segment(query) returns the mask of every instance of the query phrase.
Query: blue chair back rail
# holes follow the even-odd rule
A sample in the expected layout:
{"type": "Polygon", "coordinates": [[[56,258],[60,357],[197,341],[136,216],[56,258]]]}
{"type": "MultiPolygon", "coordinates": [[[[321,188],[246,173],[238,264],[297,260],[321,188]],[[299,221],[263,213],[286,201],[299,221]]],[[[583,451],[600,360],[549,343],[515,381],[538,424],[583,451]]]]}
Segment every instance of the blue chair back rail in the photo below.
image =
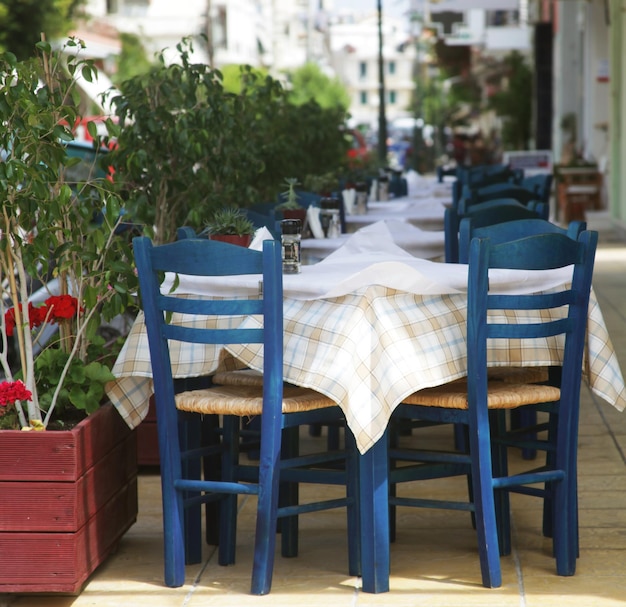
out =
{"type": "Polygon", "coordinates": [[[457,179],[453,186],[453,204],[457,204],[462,195],[463,186],[467,186],[474,188],[486,186],[491,184],[504,182],[513,183],[519,182],[524,176],[523,170],[519,169],[511,169],[510,165],[502,164],[496,164],[492,165],[485,165],[470,167],[457,167],[457,179]]]}
{"type": "Polygon", "coordinates": [[[501,586],[500,556],[510,552],[509,492],[515,492],[542,498],[547,503],[557,574],[574,575],[578,553],[576,460],[580,389],[589,297],[598,233],[583,230],[576,240],[563,233],[543,233],[496,245],[487,238],[474,238],[470,246],[468,276],[467,345],[468,379],[413,393],[394,413],[395,418],[437,423],[461,423],[468,428],[469,450],[464,453],[402,448],[390,450],[390,484],[455,475],[467,476],[472,484],[468,502],[392,497],[388,500],[392,507],[402,506],[464,509],[474,512],[483,585],[487,587],[501,586]],[[513,340],[514,345],[525,339],[555,339],[562,350],[562,380],[559,387],[533,384],[512,384],[488,378],[487,353],[492,340],[513,340]],[[550,411],[547,436],[534,442],[547,453],[544,466],[509,474],[506,447],[512,440],[503,419],[505,410],[525,409],[550,411]],[[571,284],[543,293],[520,295],[489,292],[489,270],[496,268],[542,270],[572,267],[571,284]],[[517,310],[525,320],[512,320],[517,310]],[[525,317],[535,313],[531,322],[525,317]]]}
{"type": "Polygon", "coordinates": [[[477,217],[482,225],[494,224],[512,220],[539,217],[543,217],[544,213],[543,205],[538,205],[537,209],[533,205],[527,206],[513,199],[502,199],[500,200],[493,200],[471,206],[461,213],[459,209],[452,207],[447,208],[444,213],[444,231],[445,259],[447,263],[459,263],[459,234],[462,217],[477,217]]]}
{"type": "Polygon", "coordinates": [[[586,223],[579,221],[571,222],[566,229],[543,219],[533,216],[531,212],[526,215],[519,209],[504,207],[493,212],[493,216],[480,214],[463,218],[460,223],[459,234],[459,263],[467,263],[470,243],[473,238],[488,238],[494,244],[512,241],[524,237],[538,234],[551,233],[557,233],[566,235],[576,241],[581,232],[586,229],[586,223]]]}
{"type": "Polygon", "coordinates": [[[505,199],[508,200],[514,200],[525,206],[536,210],[541,209],[543,218],[548,219],[549,213],[549,204],[541,202],[535,193],[518,186],[508,186],[486,194],[479,193],[477,190],[470,190],[465,188],[456,206],[460,214],[465,215],[478,205],[485,205],[489,203],[505,199]]]}
{"type": "Polygon", "coordinates": [[[207,239],[183,237],[176,242],[155,247],[148,238],[136,238],[133,242],[152,365],[161,468],[164,535],[165,584],[174,587],[185,583],[185,562],[198,562],[202,556],[198,505],[219,500],[219,564],[226,565],[235,562],[237,494],[258,495],[251,593],[266,594],[271,588],[277,521],[280,517],[283,553],[292,556],[297,548],[297,518],[301,513],[340,507],[348,509],[349,570],[352,576],[360,572],[356,504],[356,449],[349,433],[345,433],[349,449],[333,453],[324,452],[316,456],[298,457],[297,437],[299,425],[321,422],[334,414],[338,420],[343,419],[342,411],[328,398],[309,389],[283,386],[282,264],[280,242],[264,240],[262,252],[207,239]],[[175,393],[170,349],[177,341],[201,351],[204,344],[263,344],[263,381],[261,386],[215,387],[175,393]],[[213,299],[160,292],[163,273],[193,276],[261,275],[263,282],[263,293],[254,299],[231,298],[213,299]],[[220,415],[223,419],[220,437],[221,470],[200,476],[202,459],[216,450],[203,444],[198,426],[206,415],[220,415]],[[241,417],[261,416],[260,465],[247,465],[239,461],[241,417]],[[302,482],[346,485],[346,498],[298,504],[297,485],[302,482]],[[257,324],[233,323],[232,318],[254,316],[257,324]]]}
{"type": "Polygon", "coordinates": [[[519,185],[534,192],[538,197],[538,199],[547,204],[549,202],[551,194],[553,181],[554,177],[552,173],[547,173],[543,174],[538,174],[524,177],[519,183],[519,185]]]}

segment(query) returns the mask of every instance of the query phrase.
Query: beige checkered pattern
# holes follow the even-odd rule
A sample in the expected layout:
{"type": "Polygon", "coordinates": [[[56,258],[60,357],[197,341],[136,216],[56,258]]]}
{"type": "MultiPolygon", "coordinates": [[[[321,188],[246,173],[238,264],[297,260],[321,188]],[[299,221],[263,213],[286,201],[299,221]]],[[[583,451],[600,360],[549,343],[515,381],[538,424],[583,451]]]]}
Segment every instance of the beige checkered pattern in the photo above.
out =
{"type": "MultiPolygon", "coordinates": [[[[466,296],[461,294],[447,295],[415,295],[377,286],[370,286],[355,293],[332,299],[308,300],[285,299],[284,380],[299,386],[312,388],[328,396],[340,405],[355,436],[360,450],[364,452],[380,438],[395,407],[412,392],[463,377],[466,373],[465,317],[466,313],[466,296]]],[[[146,415],[149,396],[152,392],[151,371],[147,339],[143,319],[140,314],[113,370],[118,380],[107,387],[108,395],[132,428],[146,415]]],[[[585,361],[585,375],[593,391],[621,411],[626,407],[626,390],[618,362],[596,299],[592,294],[589,311],[588,340],[585,361]]],[[[260,347],[232,346],[228,349],[197,345],[172,350],[174,376],[191,377],[211,374],[217,370],[245,365],[262,370],[262,351],[260,347]]],[[[489,353],[491,366],[542,366],[559,363],[559,343],[556,339],[520,340],[515,343],[493,343],[489,353]]],[[[232,318],[229,322],[240,323],[242,318],[232,318]]]]}

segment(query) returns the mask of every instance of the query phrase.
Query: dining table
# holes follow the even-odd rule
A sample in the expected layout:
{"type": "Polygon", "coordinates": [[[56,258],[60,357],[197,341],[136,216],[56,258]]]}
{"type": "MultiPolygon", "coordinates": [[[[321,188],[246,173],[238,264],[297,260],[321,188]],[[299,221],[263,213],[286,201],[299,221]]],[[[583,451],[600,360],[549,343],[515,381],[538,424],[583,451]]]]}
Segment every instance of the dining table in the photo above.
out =
{"type": "MultiPolygon", "coordinates": [[[[370,499],[375,492],[387,490],[386,462],[381,462],[381,443],[394,410],[410,393],[465,377],[467,370],[466,347],[467,265],[449,264],[415,257],[388,238],[372,238],[368,231],[359,231],[317,264],[303,265],[300,274],[283,276],[284,307],[284,381],[317,390],[335,401],[345,414],[346,423],[355,438],[360,455],[361,499],[370,499]]],[[[131,428],[137,426],[146,415],[153,388],[147,336],[143,316],[140,311],[112,370],[116,379],[107,385],[107,395],[131,428]]],[[[592,291],[588,315],[588,328],[583,374],[591,390],[621,412],[626,406],[626,388],[619,364],[597,300],[592,291]]],[[[202,377],[220,370],[246,367],[263,370],[262,346],[252,345],[215,346],[195,344],[171,349],[172,370],[175,377],[202,377]]],[[[369,548],[362,556],[362,585],[365,592],[388,591],[389,551],[388,509],[361,523],[369,548]]],[[[169,290],[174,283],[181,297],[257,296],[262,288],[260,275],[215,277],[166,276],[162,289],[169,290]]],[[[561,346],[555,337],[493,347],[488,354],[490,367],[560,365],[561,346]]],[[[490,271],[490,288],[496,292],[527,293],[555,289],[567,281],[567,269],[532,271],[499,269],[490,271]]],[[[233,317],[222,322],[256,324],[255,318],[233,317]]],[[[524,321],[532,320],[533,311],[526,311],[524,321]]],[[[183,316],[174,322],[186,323],[183,316]]]]}
{"type": "Polygon", "coordinates": [[[445,208],[451,204],[451,199],[443,197],[429,197],[425,198],[419,197],[404,197],[387,201],[371,201],[367,203],[366,212],[362,213],[351,213],[345,215],[346,230],[349,234],[366,225],[389,219],[406,222],[426,230],[442,230],[445,208]]]}
{"type": "MultiPolygon", "coordinates": [[[[391,239],[395,244],[415,257],[434,260],[443,259],[445,251],[445,231],[426,230],[407,222],[396,219],[385,219],[362,227],[359,231],[374,239],[391,239]]],[[[344,245],[353,237],[353,233],[344,233],[332,238],[324,237],[313,237],[301,239],[302,262],[308,265],[320,261],[344,245]]]]}
{"type": "Polygon", "coordinates": [[[350,197],[349,192],[343,192],[343,200],[345,211],[345,225],[347,233],[352,233],[366,226],[381,221],[391,220],[410,224],[424,230],[439,231],[443,230],[443,220],[445,208],[452,204],[452,182],[439,182],[431,176],[418,175],[415,171],[409,171],[407,175],[407,195],[381,200],[374,197],[374,188],[364,209],[355,204],[355,192],[350,197]]]}

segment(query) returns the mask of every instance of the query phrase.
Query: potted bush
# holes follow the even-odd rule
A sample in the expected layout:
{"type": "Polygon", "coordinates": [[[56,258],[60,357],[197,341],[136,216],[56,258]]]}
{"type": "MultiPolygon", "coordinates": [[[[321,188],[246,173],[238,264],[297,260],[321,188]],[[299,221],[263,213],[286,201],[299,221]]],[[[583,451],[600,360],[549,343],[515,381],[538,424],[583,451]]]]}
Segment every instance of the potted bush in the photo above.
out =
{"type": "Polygon", "coordinates": [[[186,38],[176,46],[179,56],[170,63],[171,52],[161,53],[149,73],[136,76],[118,84],[120,93],[111,99],[119,122],[111,132],[116,136],[118,145],[111,156],[118,185],[128,193],[128,209],[133,217],[145,224],[147,233],[160,243],[175,240],[177,227],[188,226],[200,232],[211,213],[230,201],[244,208],[276,197],[276,186],[286,174],[298,176],[301,181],[304,175],[323,173],[337,168],[346,156],[347,144],[344,134],[347,115],[344,108],[323,109],[313,100],[297,106],[290,102],[289,93],[280,82],[248,66],[242,66],[239,81],[234,85],[225,81],[222,72],[207,65],[192,62],[192,43],[186,38]]]}
{"type": "Polygon", "coordinates": [[[219,240],[246,247],[249,245],[256,229],[243,210],[234,206],[227,206],[216,210],[211,217],[202,234],[206,234],[209,239],[214,240],[219,240]]]}
{"type": "Polygon", "coordinates": [[[4,286],[0,302],[0,362],[4,379],[0,386],[0,444],[0,490],[3,496],[3,515],[0,522],[0,550],[7,562],[0,572],[0,592],[76,592],[137,518],[136,439],[111,404],[102,405],[105,383],[110,380],[111,353],[116,346],[101,333],[102,322],[115,318],[132,306],[136,280],[132,272],[130,242],[118,234],[123,203],[107,175],[71,183],[68,172],[81,161],[68,153],[67,145],[73,141],[72,126],[78,122],[73,75],[78,71],[89,80],[96,74],[93,63],[77,58],[83,43],[72,39],[57,53],[44,41],[37,44],[37,57],[19,63],[11,52],[0,55],[0,152],[0,187],[3,203],[0,219],[0,277],[4,286]],[[26,562],[36,563],[36,575],[22,564],[26,562]]]}

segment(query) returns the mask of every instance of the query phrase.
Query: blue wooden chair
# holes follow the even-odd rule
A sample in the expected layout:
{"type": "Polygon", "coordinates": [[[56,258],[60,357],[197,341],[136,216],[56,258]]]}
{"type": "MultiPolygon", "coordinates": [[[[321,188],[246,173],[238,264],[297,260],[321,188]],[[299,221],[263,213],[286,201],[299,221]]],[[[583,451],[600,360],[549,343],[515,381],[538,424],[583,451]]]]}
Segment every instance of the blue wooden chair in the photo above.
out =
{"type": "Polygon", "coordinates": [[[461,225],[461,220],[465,217],[471,217],[476,219],[476,223],[481,226],[495,224],[522,219],[543,217],[543,208],[537,210],[532,206],[528,207],[513,199],[502,199],[489,201],[471,206],[462,212],[454,207],[447,208],[444,213],[444,239],[445,261],[449,263],[459,263],[459,233],[461,225]]]}
{"type": "Polygon", "coordinates": [[[470,215],[461,219],[459,230],[459,263],[468,263],[470,241],[474,238],[489,238],[494,245],[533,235],[549,233],[558,233],[566,235],[576,241],[580,233],[586,229],[586,222],[574,221],[564,228],[546,220],[529,214],[525,217],[520,210],[513,207],[503,207],[490,213],[470,215]]]}
{"type": "Polygon", "coordinates": [[[520,180],[519,185],[534,192],[537,195],[538,199],[547,204],[550,199],[553,181],[553,173],[546,173],[542,174],[527,176],[520,180]]]}
{"type": "Polygon", "coordinates": [[[199,238],[183,238],[173,243],[155,247],[148,238],[136,238],[133,242],[152,364],[161,468],[164,536],[165,584],[171,587],[183,585],[185,578],[185,562],[198,562],[201,556],[200,515],[196,505],[217,500],[220,505],[218,562],[222,565],[233,564],[235,557],[237,494],[256,495],[258,500],[251,591],[254,595],[270,592],[273,568],[277,521],[280,516],[284,552],[292,555],[298,514],[347,506],[350,573],[356,575],[359,567],[358,522],[356,498],[356,449],[348,432],[349,447],[346,451],[298,457],[296,436],[299,425],[314,423],[333,414],[341,421],[343,414],[333,401],[312,390],[283,385],[282,265],[280,243],[270,240],[264,242],[262,252],[199,238]],[[215,386],[176,394],[171,369],[170,348],[176,341],[195,345],[258,343],[264,346],[263,386],[215,386]],[[161,276],[166,272],[191,276],[263,275],[263,294],[256,299],[231,299],[183,298],[160,291],[161,276]],[[303,504],[294,503],[293,493],[279,504],[279,486],[284,488],[302,482],[346,485],[346,498],[303,504]],[[222,464],[218,474],[200,476],[201,465],[189,464],[214,452],[216,448],[202,444],[199,428],[202,418],[208,415],[222,415],[221,441],[218,446],[222,464]],[[260,465],[246,465],[239,461],[240,418],[261,416],[260,465]],[[208,318],[254,316],[261,326],[221,328],[211,325],[208,318]],[[173,323],[179,315],[194,322],[183,325],[173,323]],[[181,419],[186,421],[183,434],[181,419]]]}
{"type": "Polygon", "coordinates": [[[500,556],[510,552],[509,493],[516,492],[544,499],[545,515],[550,522],[544,525],[552,535],[557,574],[566,576],[574,574],[578,552],[576,459],[578,432],[579,400],[588,305],[598,233],[585,231],[575,240],[561,233],[544,233],[497,245],[485,238],[474,238],[470,246],[468,274],[467,349],[468,372],[467,379],[413,393],[394,413],[395,418],[437,423],[460,423],[468,428],[469,452],[423,451],[405,448],[390,450],[389,481],[392,487],[404,482],[459,475],[467,476],[471,481],[470,501],[466,502],[443,501],[394,495],[389,498],[390,507],[402,506],[462,509],[474,512],[483,585],[498,588],[501,584],[500,556]],[[489,339],[519,340],[562,335],[564,340],[560,387],[490,380],[487,357],[489,339]],[[512,474],[508,472],[506,447],[516,438],[505,429],[504,411],[526,409],[546,411],[550,414],[546,437],[533,442],[534,447],[547,452],[545,466],[512,474]],[[523,295],[497,294],[489,292],[489,268],[505,268],[541,270],[572,266],[572,285],[551,293],[523,295]],[[508,318],[516,311],[564,308],[564,316],[556,321],[538,317],[536,322],[505,322],[501,313],[495,321],[490,311],[507,311],[508,318]]]}
{"type": "Polygon", "coordinates": [[[461,214],[467,214],[469,210],[480,205],[486,205],[503,199],[510,200],[514,200],[536,211],[541,213],[541,217],[548,220],[549,214],[549,203],[545,203],[539,200],[537,194],[520,186],[508,184],[495,184],[486,188],[472,189],[464,187],[456,207],[461,214]]]}
{"type": "Polygon", "coordinates": [[[458,167],[456,172],[457,180],[454,182],[452,191],[453,199],[453,204],[456,205],[462,196],[463,187],[476,188],[498,183],[517,183],[524,177],[523,170],[517,169],[511,169],[510,165],[502,164],[494,164],[469,167],[458,167]]]}
{"type": "MultiPolygon", "coordinates": [[[[566,229],[545,220],[538,218],[520,218],[514,221],[492,222],[488,219],[480,215],[462,218],[459,233],[459,263],[468,263],[469,247],[472,238],[489,238],[492,244],[499,244],[538,234],[554,233],[566,235],[574,240],[578,239],[579,234],[586,229],[586,223],[579,221],[571,222],[566,229]]],[[[536,368],[526,369],[507,368],[499,370],[498,379],[515,383],[522,378],[527,382],[531,382],[534,375],[537,382],[555,381],[553,370],[536,368]]],[[[537,424],[537,416],[534,411],[522,410],[511,414],[511,425],[522,437],[522,428],[530,429],[524,436],[528,438],[536,434],[532,429],[537,424]]],[[[522,454],[525,459],[533,459],[537,453],[532,448],[522,447],[522,454]]],[[[463,438],[456,436],[457,448],[463,443],[463,438]]]]}

